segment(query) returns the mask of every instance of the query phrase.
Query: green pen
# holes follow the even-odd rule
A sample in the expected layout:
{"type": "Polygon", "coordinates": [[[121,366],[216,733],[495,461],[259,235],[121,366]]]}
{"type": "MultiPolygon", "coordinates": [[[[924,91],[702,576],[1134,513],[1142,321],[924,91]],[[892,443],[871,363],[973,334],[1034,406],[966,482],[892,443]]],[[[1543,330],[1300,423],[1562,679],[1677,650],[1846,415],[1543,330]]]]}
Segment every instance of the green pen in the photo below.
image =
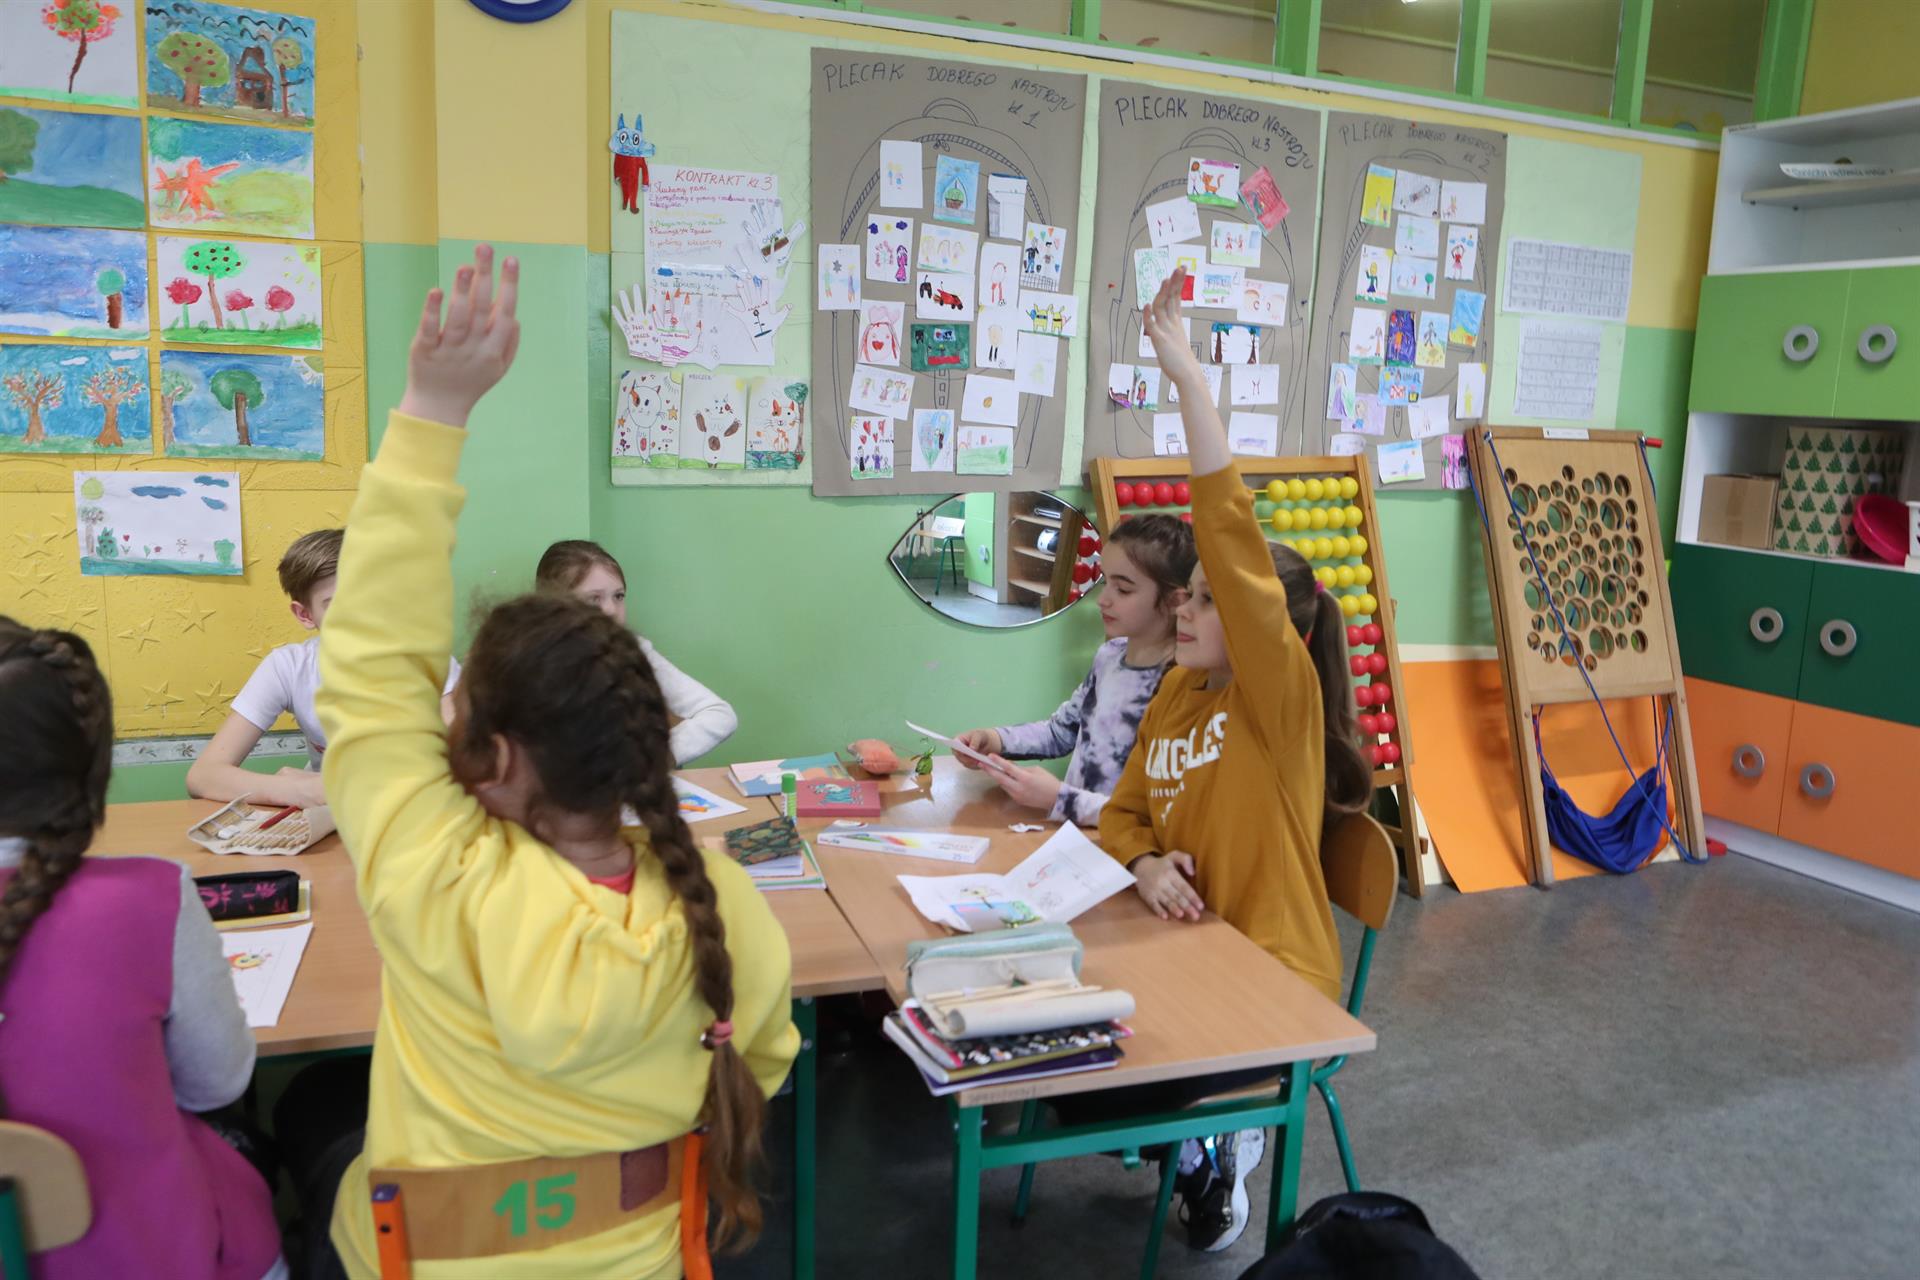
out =
{"type": "Polygon", "coordinates": [[[784,811],[785,816],[791,821],[795,816],[797,792],[797,775],[793,773],[783,773],[781,786],[784,811]]]}

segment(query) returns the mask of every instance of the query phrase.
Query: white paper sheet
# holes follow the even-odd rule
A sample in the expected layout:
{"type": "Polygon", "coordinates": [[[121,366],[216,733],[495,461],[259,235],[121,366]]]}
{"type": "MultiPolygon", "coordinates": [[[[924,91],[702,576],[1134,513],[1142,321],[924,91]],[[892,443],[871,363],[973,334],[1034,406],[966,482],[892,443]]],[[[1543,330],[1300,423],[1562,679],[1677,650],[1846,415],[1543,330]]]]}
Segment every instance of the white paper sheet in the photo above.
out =
{"type": "Polygon", "coordinates": [[[1182,195],[1170,199],[1147,205],[1145,209],[1151,243],[1155,246],[1170,246],[1199,241],[1203,234],[1196,206],[1182,195]]]}
{"type": "Polygon", "coordinates": [[[673,780],[680,816],[685,822],[693,823],[747,812],[745,808],[687,779],[676,775],[673,780]]]}
{"type": "Polygon", "coordinates": [[[972,340],[972,359],[974,369],[1013,370],[1021,319],[1016,308],[1010,304],[1005,306],[981,306],[977,311],[972,340]]]}
{"type": "Polygon", "coordinates": [[[250,1028],[268,1028],[276,1026],[294,981],[314,925],[310,923],[288,927],[222,933],[221,944],[238,997],[250,1028]]]}
{"type": "Polygon", "coordinates": [[[1410,404],[1406,408],[1410,434],[1413,438],[1422,440],[1447,433],[1450,428],[1447,399],[1443,396],[1423,399],[1410,404]]]}
{"type": "Polygon", "coordinates": [[[1505,310],[1518,313],[1581,318],[1626,323],[1632,282],[1633,252],[1516,238],[1510,245],[1505,272],[1505,310]]]}
{"type": "Polygon", "coordinates": [[[1243,456],[1270,457],[1278,454],[1278,419],[1276,415],[1235,411],[1230,414],[1228,426],[1230,449],[1234,454],[1243,456]]]}
{"type": "Polygon", "coordinates": [[[1011,427],[1017,424],[1019,409],[1019,393],[1012,379],[970,374],[965,378],[961,416],[963,421],[990,425],[1011,427]]]}
{"type": "Polygon", "coordinates": [[[1020,247],[1015,244],[988,242],[980,247],[979,257],[977,305],[983,314],[989,308],[1014,306],[1018,301],[1020,272],[1020,247]]]}
{"type": "Polygon", "coordinates": [[[1230,404],[1237,406],[1277,405],[1279,401],[1279,366],[1275,364],[1236,365],[1231,369],[1230,404]]]}
{"type": "Polygon", "coordinates": [[[1455,401],[1455,417],[1463,421],[1475,421],[1484,416],[1486,399],[1486,367],[1484,363],[1462,363],[1458,368],[1455,401]]]}
{"type": "Polygon", "coordinates": [[[880,208],[920,209],[924,203],[924,182],[922,144],[916,141],[884,140],[880,143],[880,208]]]}
{"type": "Polygon", "coordinates": [[[862,284],[861,251],[858,245],[821,244],[816,246],[817,264],[816,305],[819,310],[859,310],[862,298],[862,284]]]}
{"type": "Polygon", "coordinates": [[[998,238],[1016,240],[1021,237],[1024,220],[1024,208],[1028,183],[1026,179],[1003,174],[990,174],[987,179],[989,204],[988,219],[989,235],[998,238]]]}
{"type": "Polygon", "coordinates": [[[1375,448],[1379,482],[1389,484],[1422,480],[1425,476],[1423,448],[1422,441],[1409,440],[1382,444],[1375,448]]]}
{"type": "Polygon", "coordinates": [[[1100,902],[1134,883],[1134,877],[1071,824],[1062,827],[1023,862],[1003,875],[899,876],[899,880],[924,918],[960,932],[972,932],[965,920],[953,909],[956,904],[979,903],[1003,905],[1032,919],[1066,924],[1100,902]]]}
{"type": "Polygon", "coordinates": [[[1599,379],[1604,329],[1598,324],[1531,320],[1523,323],[1516,377],[1514,411],[1522,416],[1583,421],[1593,417],[1599,379]]]}
{"type": "Polygon", "coordinates": [[[1018,336],[1017,343],[1014,385],[1019,392],[1050,398],[1055,392],[1061,339],[1023,331],[1018,336]]]}
{"type": "Polygon", "coordinates": [[[1154,416],[1154,451],[1157,456],[1184,456],[1188,453],[1183,420],[1179,413],[1163,413],[1154,416]]]}

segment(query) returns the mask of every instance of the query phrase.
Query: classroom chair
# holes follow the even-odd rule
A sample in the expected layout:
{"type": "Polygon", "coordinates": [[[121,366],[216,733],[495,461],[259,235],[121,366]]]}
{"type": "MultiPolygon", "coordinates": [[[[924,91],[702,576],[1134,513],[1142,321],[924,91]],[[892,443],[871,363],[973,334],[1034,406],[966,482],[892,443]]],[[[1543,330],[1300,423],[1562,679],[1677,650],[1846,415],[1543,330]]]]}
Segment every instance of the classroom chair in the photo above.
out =
{"type": "Polygon", "coordinates": [[[0,1275],[9,1280],[27,1280],[29,1255],[65,1246],[82,1237],[91,1226],[91,1200],[85,1172],[77,1153],[67,1142],[46,1130],[16,1122],[0,1121],[0,1275]]]}
{"type": "MultiPolygon", "coordinates": [[[[1331,903],[1359,920],[1365,926],[1346,1006],[1349,1013],[1358,1019],[1362,1008],[1376,940],[1390,916],[1397,893],[1399,871],[1392,839],[1378,821],[1365,814],[1350,814],[1322,839],[1323,874],[1331,903]]],[[[1324,1099],[1349,1192],[1360,1191],[1343,1115],[1331,1078],[1347,1063],[1344,1053],[1312,1069],[1308,1080],[1324,1099]]],[[[1162,1163],[1162,1175],[1141,1272],[1147,1277],[1154,1275],[1177,1170],[1177,1161],[1169,1158],[1162,1163]]],[[[1015,1225],[1023,1224],[1029,1207],[1035,1164],[1024,1165],[1013,1215],[1015,1225]]],[[[1038,1122],[1040,1104],[1036,1098],[1023,1104],[1020,1133],[1031,1133],[1038,1122]]],[[[1265,1095],[1273,1089],[1272,1084],[1260,1084],[1205,1101],[1212,1102],[1265,1095]]],[[[1121,1153],[1129,1169],[1140,1164],[1138,1149],[1121,1153]]]]}

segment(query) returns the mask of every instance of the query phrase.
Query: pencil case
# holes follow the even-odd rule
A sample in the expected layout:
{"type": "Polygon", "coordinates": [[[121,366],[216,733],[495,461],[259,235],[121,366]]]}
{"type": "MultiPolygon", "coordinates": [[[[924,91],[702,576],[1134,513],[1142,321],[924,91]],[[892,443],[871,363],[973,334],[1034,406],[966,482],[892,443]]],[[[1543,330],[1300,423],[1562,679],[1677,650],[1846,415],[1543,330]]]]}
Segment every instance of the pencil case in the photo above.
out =
{"type": "Polygon", "coordinates": [[[1022,1034],[1131,1017],[1134,999],[1126,991],[1080,991],[1083,946],[1067,924],[1039,924],[1012,930],[1000,930],[909,943],[906,967],[909,993],[941,1034],[956,1039],[1022,1034]],[[975,994],[1010,987],[1007,998],[981,998],[975,994]],[[1054,989],[1046,992],[1023,990],[1041,984],[1054,989]]]}
{"type": "Polygon", "coordinates": [[[300,876],[294,871],[260,871],[197,877],[194,882],[202,902],[215,922],[294,913],[299,908],[300,876]]]}

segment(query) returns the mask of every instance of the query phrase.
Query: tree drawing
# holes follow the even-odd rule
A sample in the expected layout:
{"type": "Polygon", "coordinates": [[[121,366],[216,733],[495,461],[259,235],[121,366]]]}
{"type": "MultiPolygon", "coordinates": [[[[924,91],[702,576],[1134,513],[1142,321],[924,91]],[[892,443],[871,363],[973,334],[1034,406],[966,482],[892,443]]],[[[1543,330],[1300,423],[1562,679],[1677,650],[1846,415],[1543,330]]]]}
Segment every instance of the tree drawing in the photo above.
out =
{"type": "Polygon", "coordinates": [[[239,318],[239,326],[243,329],[248,328],[243,314],[255,305],[254,299],[243,290],[236,288],[228,291],[224,301],[227,311],[239,318]]]}
{"type": "Polygon", "coordinates": [[[182,328],[191,328],[190,304],[200,298],[203,292],[202,287],[183,277],[177,277],[165,287],[168,299],[182,307],[180,324],[182,328]]]}
{"type": "Polygon", "coordinates": [[[281,93],[281,114],[285,117],[291,115],[289,91],[291,83],[290,72],[303,64],[304,55],[300,45],[291,38],[283,37],[273,41],[272,52],[278,68],[281,93]]]}
{"type": "Polygon", "coordinates": [[[46,435],[42,415],[43,411],[59,407],[63,401],[65,382],[62,375],[35,370],[9,375],[0,382],[10,397],[28,416],[28,428],[23,438],[23,444],[31,445],[44,442],[46,435]]]}
{"type": "Polygon", "coordinates": [[[251,443],[247,414],[250,406],[257,407],[264,402],[264,389],[256,376],[244,367],[230,367],[214,374],[209,383],[210,392],[222,408],[231,410],[235,416],[237,444],[250,447],[251,443]]]}
{"type": "Polygon", "coordinates": [[[93,444],[102,448],[119,448],[126,443],[119,430],[118,419],[120,406],[133,401],[145,393],[145,384],[128,370],[118,367],[110,367],[90,375],[82,389],[82,398],[88,403],[100,406],[103,410],[103,426],[93,444]]]}
{"type": "Polygon", "coordinates": [[[231,61],[227,53],[211,39],[191,32],[175,31],[167,36],[154,52],[154,56],[180,78],[184,85],[183,106],[194,107],[201,105],[201,90],[226,85],[231,79],[231,61]]]}
{"type": "Polygon", "coordinates": [[[162,420],[162,450],[170,449],[174,442],[175,434],[175,406],[195,391],[193,380],[178,367],[163,367],[158,387],[160,395],[162,420]]]}
{"type": "Polygon", "coordinates": [[[105,300],[108,328],[115,330],[121,329],[123,323],[125,276],[119,268],[108,267],[99,272],[95,279],[96,288],[105,300]]]}
{"type": "Polygon", "coordinates": [[[233,541],[226,539],[220,539],[213,544],[218,564],[224,567],[231,566],[235,545],[233,541]]]}
{"type": "Polygon", "coordinates": [[[121,16],[119,10],[113,5],[94,0],[50,0],[42,12],[42,21],[52,33],[79,45],[70,71],[67,92],[72,93],[77,75],[86,56],[89,43],[104,40],[112,34],[114,22],[121,16]]]}
{"type": "MultiPolygon", "coordinates": [[[[83,554],[94,555],[95,541],[95,530],[105,521],[105,512],[103,508],[90,503],[81,507],[78,514],[82,530],[81,542],[84,549],[83,554]]],[[[88,482],[97,485],[98,481],[88,482]]]]}
{"type": "Polygon", "coordinates": [[[189,247],[182,259],[184,269],[207,278],[207,291],[216,329],[222,329],[224,325],[220,302],[216,289],[216,282],[234,275],[244,269],[246,261],[234,244],[223,242],[200,242],[189,247]]]}
{"type": "Polygon", "coordinates": [[[296,300],[294,295],[284,287],[276,285],[269,288],[265,300],[266,308],[278,316],[276,328],[285,328],[285,313],[293,307],[296,300]]]}
{"type": "Polygon", "coordinates": [[[40,125],[38,121],[17,110],[0,109],[0,184],[6,183],[10,174],[31,169],[40,125]]]}
{"type": "Polygon", "coordinates": [[[118,559],[118,543],[113,530],[109,527],[103,527],[97,536],[94,552],[95,557],[103,559],[118,559]]]}

